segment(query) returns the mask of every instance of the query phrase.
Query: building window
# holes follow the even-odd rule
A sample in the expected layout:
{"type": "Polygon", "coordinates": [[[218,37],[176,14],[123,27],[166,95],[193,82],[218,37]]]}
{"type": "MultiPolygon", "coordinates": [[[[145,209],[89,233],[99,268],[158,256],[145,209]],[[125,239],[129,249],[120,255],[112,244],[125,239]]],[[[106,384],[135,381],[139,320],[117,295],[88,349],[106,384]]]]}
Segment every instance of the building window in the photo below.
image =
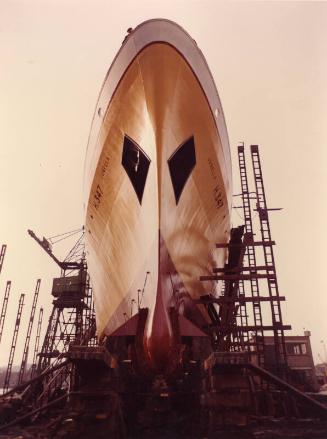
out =
{"type": "Polygon", "coordinates": [[[133,186],[137,196],[141,205],[143,196],[146,180],[150,163],[150,159],[139,146],[139,145],[126,135],[125,134],[124,139],[122,158],[122,164],[133,186]]]}
{"type": "Polygon", "coordinates": [[[180,146],[177,149],[168,160],[168,165],[171,177],[175,198],[177,204],[178,204],[181,194],[186,183],[196,163],[195,147],[194,142],[194,138],[193,136],[186,141],[180,146]]]}
{"type": "Polygon", "coordinates": [[[300,345],[294,345],[294,354],[298,355],[301,354],[300,345]]]}
{"type": "Polygon", "coordinates": [[[305,344],[293,343],[286,343],[286,349],[288,354],[293,355],[297,355],[306,354],[307,352],[306,346],[305,344]]]}

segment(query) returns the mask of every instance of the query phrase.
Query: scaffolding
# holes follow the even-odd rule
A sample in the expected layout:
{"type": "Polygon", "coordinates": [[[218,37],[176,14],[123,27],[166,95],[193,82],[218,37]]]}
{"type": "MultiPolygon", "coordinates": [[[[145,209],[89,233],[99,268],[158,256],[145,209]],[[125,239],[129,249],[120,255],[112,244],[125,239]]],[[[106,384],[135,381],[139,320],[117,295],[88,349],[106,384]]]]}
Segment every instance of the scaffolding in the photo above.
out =
{"type": "Polygon", "coordinates": [[[251,152],[253,171],[256,190],[256,198],[257,202],[256,207],[259,215],[261,238],[265,244],[263,247],[266,273],[273,275],[267,277],[272,319],[276,364],[277,369],[276,371],[278,375],[284,375],[287,365],[287,357],[286,352],[284,330],[279,292],[276,271],[269,219],[269,209],[267,205],[263,179],[258,145],[251,145],[251,152]]]}
{"type": "Polygon", "coordinates": [[[217,339],[215,343],[216,350],[222,352],[235,351],[239,352],[247,351],[253,356],[259,367],[267,367],[266,353],[264,344],[265,334],[273,333],[275,344],[275,363],[273,372],[284,378],[287,365],[284,331],[292,328],[288,325],[284,325],[282,320],[281,303],[286,298],[279,295],[273,248],[275,244],[271,236],[268,212],[265,193],[258,146],[251,145],[251,155],[255,188],[255,192],[250,192],[249,187],[244,144],[238,146],[238,156],[241,186],[242,206],[237,206],[243,210],[244,220],[244,225],[231,230],[230,242],[228,244],[220,243],[216,244],[216,248],[227,248],[229,256],[224,268],[213,268],[213,275],[199,277],[203,281],[209,281],[223,282],[224,286],[220,297],[205,296],[198,301],[207,307],[211,305],[211,322],[210,329],[217,339]],[[256,210],[258,214],[261,236],[261,240],[255,240],[254,226],[252,215],[252,200],[256,201],[256,210]],[[271,323],[263,316],[262,307],[264,303],[270,304],[271,323]],[[212,307],[218,305],[219,312],[214,312],[212,307]],[[266,292],[268,286],[268,295],[266,292]]]}
{"type": "Polygon", "coordinates": [[[35,375],[37,366],[37,358],[39,351],[40,338],[42,325],[43,317],[43,308],[41,307],[39,311],[38,321],[37,328],[35,343],[34,349],[33,360],[32,364],[31,369],[30,379],[33,379],[35,375]]]}
{"type": "Polygon", "coordinates": [[[3,393],[6,393],[8,390],[10,385],[10,381],[13,363],[15,352],[18,334],[19,330],[24,302],[25,294],[21,294],[19,301],[18,309],[15,324],[10,352],[7,369],[3,386],[3,393]]]}
{"type": "Polygon", "coordinates": [[[34,319],[39,293],[41,281],[42,280],[38,279],[37,282],[34,295],[33,300],[30,317],[27,332],[25,342],[23,353],[22,360],[18,377],[17,384],[18,385],[22,383],[24,379],[24,376],[28,358],[30,340],[34,321],[34,319]]]}
{"type": "Polygon", "coordinates": [[[1,342],[6,315],[6,314],[8,303],[10,293],[11,285],[11,281],[7,281],[6,286],[3,302],[1,311],[0,322],[0,342],[1,342]]]}
{"type": "MultiPolygon", "coordinates": [[[[248,181],[246,164],[245,159],[244,144],[238,146],[238,158],[240,175],[241,191],[243,210],[245,230],[254,241],[254,239],[251,206],[251,202],[248,181]]],[[[256,350],[258,357],[258,362],[259,366],[264,366],[264,336],[262,328],[263,318],[262,320],[261,302],[259,300],[252,303],[254,325],[258,328],[254,332],[254,336],[252,336],[256,343],[256,350]]],[[[248,245],[246,249],[246,257],[248,266],[254,269],[249,274],[256,274],[255,267],[257,266],[255,248],[253,245],[248,245]]],[[[259,283],[258,279],[254,277],[250,281],[251,296],[254,298],[259,297],[259,283]]],[[[246,339],[249,343],[249,336],[246,331],[246,339]]],[[[244,304],[245,311],[243,311],[246,315],[246,301],[244,304]]],[[[243,292],[242,296],[245,296],[245,292],[243,292]]]]}
{"type": "Polygon", "coordinates": [[[7,244],[3,244],[1,248],[0,255],[0,273],[1,273],[3,265],[5,255],[7,246],[5,245],[7,244]]]}

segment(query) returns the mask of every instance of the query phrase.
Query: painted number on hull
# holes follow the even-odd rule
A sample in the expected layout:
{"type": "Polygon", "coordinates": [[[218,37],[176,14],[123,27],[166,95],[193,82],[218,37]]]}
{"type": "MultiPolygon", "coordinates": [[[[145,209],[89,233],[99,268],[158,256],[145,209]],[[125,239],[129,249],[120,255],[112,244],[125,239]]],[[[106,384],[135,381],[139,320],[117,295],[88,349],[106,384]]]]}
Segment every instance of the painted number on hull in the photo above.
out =
{"type": "Polygon", "coordinates": [[[101,172],[102,177],[104,177],[107,171],[107,170],[109,163],[110,160],[108,156],[106,156],[103,163],[102,167],[101,172]]]}
{"type": "Polygon", "coordinates": [[[223,199],[223,195],[221,190],[217,184],[213,190],[213,193],[216,206],[218,209],[222,207],[224,204],[223,199]]]}
{"type": "MultiPolygon", "coordinates": [[[[223,197],[223,193],[218,184],[216,184],[213,190],[213,195],[215,204],[217,209],[221,208],[224,204],[223,197]]],[[[217,171],[213,162],[211,158],[208,158],[208,162],[211,175],[213,179],[217,181],[218,177],[217,171]]]]}
{"type": "Polygon", "coordinates": [[[93,204],[96,209],[98,209],[101,202],[102,194],[103,196],[103,191],[99,184],[98,184],[96,188],[96,190],[94,196],[94,200],[93,204]]]}
{"type": "Polygon", "coordinates": [[[211,174],[214,180],[217,180],[217,173],[213,162],[210,157],[209,159],[208,157],[208,162],[211,174]]]}

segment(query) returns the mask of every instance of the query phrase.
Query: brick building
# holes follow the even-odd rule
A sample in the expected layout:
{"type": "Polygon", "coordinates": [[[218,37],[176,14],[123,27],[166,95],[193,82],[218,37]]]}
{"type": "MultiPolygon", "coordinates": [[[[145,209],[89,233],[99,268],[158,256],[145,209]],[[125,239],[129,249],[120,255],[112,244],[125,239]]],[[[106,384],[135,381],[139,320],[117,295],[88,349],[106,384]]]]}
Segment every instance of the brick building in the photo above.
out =
{"type": "MultiPolygon", "coordinates": [[[[310,339],[311,331],[305,331],[303,336],[285,336],[285,342],[288,361],[288,365],[290,370],[290,379],[292,384],[303,391],[319,391],[319,386],[316,374],[316,370],[314,364],[311,347],[310,339]]],[[[276,362],[275,360],[274,339],[271,335],[264,337],[265,349],[265,364],[267,369],[274,371],[276,362]]]]}

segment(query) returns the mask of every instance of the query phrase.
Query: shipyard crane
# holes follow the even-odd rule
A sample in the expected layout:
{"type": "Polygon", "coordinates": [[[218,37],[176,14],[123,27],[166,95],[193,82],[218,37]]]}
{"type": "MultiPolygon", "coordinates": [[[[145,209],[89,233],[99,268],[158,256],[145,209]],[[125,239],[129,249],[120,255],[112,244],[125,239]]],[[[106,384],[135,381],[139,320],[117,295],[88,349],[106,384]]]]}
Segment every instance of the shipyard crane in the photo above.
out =
{"type": "Polygon", "coordinates": [[[42,240],[36,236],[36,235],[32,230],[28,230],[28,234],[42,247],[45,251],[56,263],[62,270],[77,270],[85,268],[85,262],[83,261],[79,262],[69,261],[61,261],[56,257],[52,251],[52,247],[50,242],[44,236],[42,240]]]}

